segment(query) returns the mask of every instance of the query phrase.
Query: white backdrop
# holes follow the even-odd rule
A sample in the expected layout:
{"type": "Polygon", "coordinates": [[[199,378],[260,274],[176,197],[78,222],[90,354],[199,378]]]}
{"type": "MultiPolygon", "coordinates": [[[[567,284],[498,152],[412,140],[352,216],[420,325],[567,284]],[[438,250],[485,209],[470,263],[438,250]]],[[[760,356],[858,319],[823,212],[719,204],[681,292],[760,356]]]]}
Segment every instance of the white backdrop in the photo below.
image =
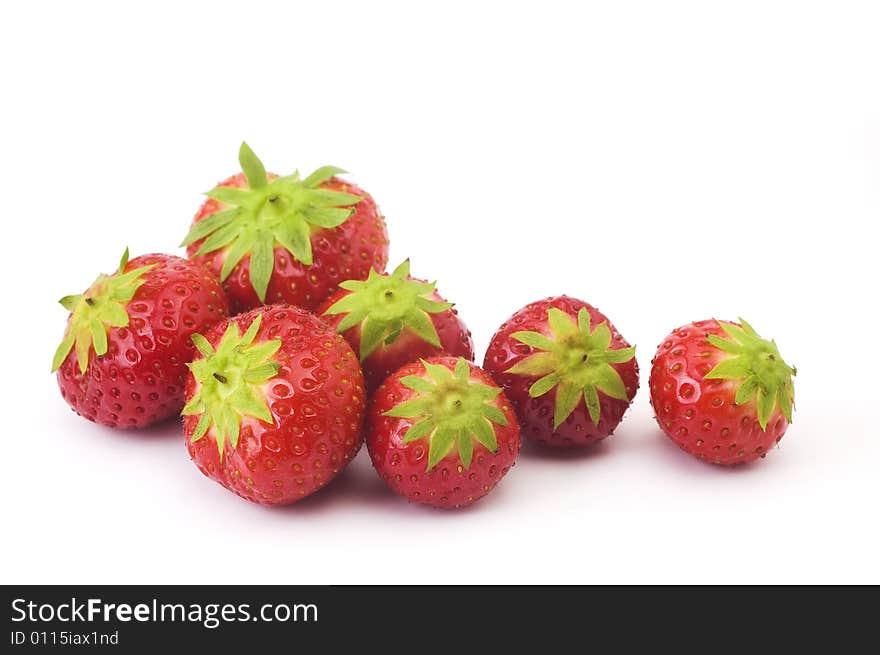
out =
{"type": "Polygon", "coordinates": [[[713,582],[880,582],[878,522],[880,444],[875,419],[877,235],[880,187],[880,17],[870,2],[486,3],[445,1],[427,9],[419,3],[149,3],[6,3],[0,13],[0,171],[4,241],[2,523],[0,578],[4,583],[713,582]],[[363,452],[340,479],[308,501],[276,511],[247,504],[203,477],[190,462],[175,422],[141,433],[118,433],[77,419],[62,400],[48,366],[66,320],[57,298],[82,291],[100,271],[110,272],[126,244],[134,254],[177,250],[205,190],[237,169],[236,153],[243,138],[280,174],[333,162],[374,195],[388,219],[392,265],[411,256],[414,275],[435,279],[472,328],[480,360],[494,329],[516,308],[541,297],[567,292],[599,306],[637,348],[643,386],[617,435],[584,455],[565,456],[528,449],[495,492],[465,512],[445,513],[409,505],[386,490],[363,452]],[[647,374],[654,348],[670,329],[691,319],[745,317],[798,368],[796,420],[779,447],[757,464],[732,471],[711,467],[678,451],[656,428],[648,401],[647,374]]]}

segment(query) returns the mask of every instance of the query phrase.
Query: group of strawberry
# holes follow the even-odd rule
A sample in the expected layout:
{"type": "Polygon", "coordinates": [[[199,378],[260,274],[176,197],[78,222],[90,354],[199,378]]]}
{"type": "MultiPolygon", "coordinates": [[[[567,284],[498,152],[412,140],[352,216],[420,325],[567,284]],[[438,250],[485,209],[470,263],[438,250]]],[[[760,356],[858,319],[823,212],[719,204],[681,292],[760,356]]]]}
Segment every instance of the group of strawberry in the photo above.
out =
{"type": "MultiPolygon", "coordinates": [[[[189,454],[201,472],[245,499],[264,504],[289,504],[317,491],[342,470],[365,441],[375,469],[395,492],[415,502],[441,507],[462,507],[487,494],[516,462],[522,434],[547,447],[574,448],[593,444],[613,433],[636,394],[639,382],[635,351],[600,311],[580,300],[561,295],[526,305],[503,324],[491,340],[481,368],[474,364],[473,339],[455,309],[436,292],[435,285],[410,276],[408,260],[386,274],[388,240],[384,219],[370,195],[339,177],[345,171],[325,166],[306,177],[270,175],[245,143],[238,154],[242,170],[209,191],[183,243],[189,259],[163,254],[123,257],[116,274],[99,276],[85,293],[60,300],[71,313],[53,364],[64,400],[83,418],[117,428],[141,428],[180,413],[189,454]]],[[[651,402],[661,429],[685,451],[712,463],[732,465],[763,457],[791,423],[794,370],[783,361],[774,342],[761,339],[748,323],[705,320],[674,329],[657,350],[650,376],[651,402]]]]}

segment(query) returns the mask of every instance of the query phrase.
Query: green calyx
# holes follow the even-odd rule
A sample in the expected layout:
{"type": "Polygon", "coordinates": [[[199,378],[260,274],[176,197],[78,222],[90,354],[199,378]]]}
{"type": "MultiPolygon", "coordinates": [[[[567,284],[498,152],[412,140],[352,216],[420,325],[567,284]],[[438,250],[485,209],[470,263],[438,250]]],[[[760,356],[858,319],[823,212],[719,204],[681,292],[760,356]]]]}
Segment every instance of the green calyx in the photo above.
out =
{"type": "Polygon", "coordinates": [[[463,358],[459,358],[452,372],[442,365],[421,361],[426,375],[412,375],[403,377],[399,382],[416,393],[415,397],[399,404],[383,414],[387,416],[419,420],[410,427],[403,439],[404,444],[425,438],[429,440],[427,472],[448,455],[456,444],[462,465],[467,469],[471,465],[475,440],[491,452],[496,452],[498,448],[493,423],[506,427],[508,423],[504,413],[492,403],[501,392],[500,388],[470,381],[470,366],[463,358]]]}
{"type": "Polygon", "coordinates": [[[610,350],[612,335],[607,322],[602,322],[591,331],[589,312],[583,307],[578,313],[576,323],[568,314],[552,306],[548,311],[549,336],[533,331],[522,331],[511,334],[513,338],[539,351],[527,357],[508,369],[507,373],[541,377],[528,389],[531,397],[540,397],[555,388],[554,429],[559,427],[574,410],[583,396],[590,418],[597,425],[600,419],[600,402],[597,390],[614,399],[628,400],[624,383],[612,364],[630,361],[635,355],[635,347],[610,350]]]}
{"type": "Polygon", "coordinates": [[[338,286],[351,292],[324,311],[325,315],[346,314],[336,329],[340,335],[355,326],[360,325],[360,358],[362,362],[381,344],[390,345],[406,328],[433,346],[440,347],[440,340],[429,314],[445,312],[453,306],[449,303],[436,301],[429,298],[434,294],[436,283],[425,283],[410,279],[410,264],[408,259],[402,263],[388,276],[380,274],[371,269],[366,281],[352,280],[344,281],[338,286]]]}
{"type": "Polygon", "coordinates": [[[731,379],[740,381],[735,398],[736,405],[742,405],[756,398],[758,420],[762,430],[766,430],[769,419],[777,405],[788,422],[791,423],[794,400],[793,378],[796,374],[796,369],[787,365],[781,356],[775,341],[762,339],[748,323],[740,318],[740,325],[721,321],[717,321],[729,340],[712,334],[707,337],[711,344],[729,355],[705,375],[705,379],[731,379]]]}
{"type": "Polygon", "coordinates": [[[216,350],[210,344],[201,334],[192,335],[193,342],[203,357],[188,364],[192,374],[201,387],[181,411],[182,415],[201,415],[190,441],[196,442],[213,428],[220,458],[223,459],[226,442],[230,443],[233,449],[237,447],[242,419],[247,416],[272,424],[272,417],[261,388],[278,373],[279,363],[271,359],[281,346],[280,338],[253,345],[262,320],[262,315],[258,315],[242,336],[235,321],[231,321],[216,350]]]}
{"type": "Polygon", "coordinates": [[[313,264],[311,235],[316,230],[337,227],[346,221],[355,210],[351,207],[363,199],[357,195],[321,188],[322,184],[334,176],[346,172],[333,166],[321,167],[303,180],[298,173],[270,180],[263,165],[246,143],[242,143],[239,154],[239,161],[248,183],[247,189],[219,186],[207,192],[207,196],[229,206],[195,223],[181,245],[188,246],[203,239],[196,254],[201,255],[223,249],[227,252],[221,271],[221,281],[225,280],[234,268],[246,255],[250,255],[250,281],[259,299],[264,302],[270,277],[274,269],[274,247],[278,244],[304,265],[313,264]]]}
{"type": "Polygon", "coordinates": [[[142,276],[156,265],[148,265],[124,272],[129,259],[129,252],[126,248],[116,273],[109,275],[101,274],[84,294],[66,296],[58,302],[72,313],[65,336],[56,350],[52,365],[52,372],[58,371],[74,346],[81,375],[86,373],[88,365],[90,348],[94,347],[95,354],[102,357],[108,350],[107,332],[110,327],[126,327],[130,323],[126,307],[144,281],[142,276]]]}

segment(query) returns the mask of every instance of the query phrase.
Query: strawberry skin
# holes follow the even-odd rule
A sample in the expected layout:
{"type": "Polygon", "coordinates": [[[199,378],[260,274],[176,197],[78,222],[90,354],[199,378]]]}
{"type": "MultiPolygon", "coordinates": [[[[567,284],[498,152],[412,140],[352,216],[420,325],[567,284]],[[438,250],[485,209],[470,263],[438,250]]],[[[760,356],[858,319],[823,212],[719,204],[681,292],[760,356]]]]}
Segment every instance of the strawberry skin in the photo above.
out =
{"type": "Polygon", "coordinates": [[[368,409],[365,428],[367,445],[374,468],[394,492],[414,502],[441,508],[459,508],[470,504],[489,493],[514,464],[520,448],[519,428],[513,408],[503,393],[483,370],[461,358],[436,357],[406,365],[386,379],[373,396],[368,409]]]}
{"type": "Polygon", "coordinates": [[[183,383],[194,348],[189,336],[197,331],[206,330],[227,315],[227,302],[217,279],[197,263],[163,253],[144,255],[128,261],[127,250],[119,269],[115,275],[100,277],[84,295],[66,297],[62,302],[71,311],[65,341],[59,349],[54,367],[62,396],[76,413],[91,421],[112,427],[142,428],[177,414],[183,405],[183,383]],[[91,323],[106,335],[106,348],[98,345],[103,354],[98,355],[90,327],[91,323]],[[77,324],[82,324],[86,338],[75,344],[67,345],[67,340],[73,337],[77,324]],[[124,275],[131,277],[130,284],[117,285],[124,275]],[[94,315],[102,306],[115,312],[94,315]]]}
{"type": "Polygon", "coordinates": [[[734,323],[709,319],[688,324],[673,330],[660,345],[653,360],[649,383],[652,406],[658,423],[665,434],[683,450],[702,460],[721,465],[737,465],[765,457],[767,452],[781,440],[790,422],[794,391],[791,377],[796,371],[784,363],[774,343],[762,340],[746,322],[734,323]]]}
{"type": "Polygon", "coordinates": [[[405,364],[442,354],[474,360],[474,347],[470,332],[454,308],[437,293],[434,285],[409,276],[409,262],[405,261],[389,276],[372,271],[366,281],[349,281],[341,283],[342,288],[327,299],[317,311],[333,328],[342,334],[360,356],[367,391],[370,395],[385,378],[405,364]],[[366,332],[368,339],[361,338],[366,332]]]}
{"type": "MultiPolygon", "coordinates": [[[[245,172],[234,175],[220,183],[201,206],[193,221],[190,234],[184,242],[188,257],[205,265],[222,280],[233,314],[265,304],[287,303],[313,310],[345,280],[366,278],[372,268],[384,271],[388,255],[388,238],[385,221],[372,197],[357,186],[325,173],[340,170],[327,167],[312,188],[304,188],[304,181],[294,180],[276,196],[269,193],[268,198],[243,198],[242,204],[257,202],[256,207],[240,212],[232,223],[217,228],[206,237],[197,231],[199,224],[219,213],[237,210],[230,203],[237,199],[225,197],[223,189],[235,189],[258,194],[267,185],[280,183],[278,176],[264,171],[262,182],[248,179],[257,175],[248,166],[249,158],[242,157],[242,166],[245,172]],[[278,216],[263,217],[286,202],[283,193],[287,187],[298,193],[337,194],[326,200],[327,206],[318,209],[318,218],[312,219],[311,209],[278,209],[278,216]],[[240,236],[234,236],[234,231],[215,241],[216,247],[206,242],[225,230],[237,226],[240,236]],[[265,252],[260,277],[253,274],[254,258],[265,252]],[[274,220],[274,229],[253,233],[260,221],[274,220]],[[225,261],[231,256],[236,265],[224,269],[225,261]]],[[[310,197],[305,200],[291,199],[289,204],[313,202],[310,197]]],[[[252,154],[243,144],[242,155],[252,154]]]]}
{"type": "Polygon", "coordinates": [[[594,444],[613,433],[638,390],[638,368],[633,349],[603,314],[586,302],[566,296],[557,296],[534,302],[520,309],[501,326],[492,338],[484,359],[484,368],[505,391],[515,407],[524,435],[543,445],[556,448],[582,447],[594,444]]]}
{"type": "Polygon", "coordinates": [[[312,314],[294,306],[277,305],[258,308],[220,323],[204,335],[193,336],[200,354],[190,365],[183,425],[190,457],[201,472],[244,499],[266,505],[282,505],[296,502],[323,487],[349,463],[362,445],[361,427],[365,406],[362,372],[348,343],[312,314]]]}

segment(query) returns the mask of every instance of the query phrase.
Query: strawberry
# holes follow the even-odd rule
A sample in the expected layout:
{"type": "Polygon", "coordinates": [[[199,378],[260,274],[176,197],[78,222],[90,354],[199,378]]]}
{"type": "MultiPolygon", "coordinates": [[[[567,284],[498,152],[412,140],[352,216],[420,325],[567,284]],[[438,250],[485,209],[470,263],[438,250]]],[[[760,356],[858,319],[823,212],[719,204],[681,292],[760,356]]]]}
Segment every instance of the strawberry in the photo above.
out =
{"type": "Polygon", "coordinates": [[[490,492],[514,463],[520,447],[519,429],[515,415],[507,398],[484,371],[462,358],[444,356],[407,364],[385,380],[373,396],[367,413],[366,440],[373,465],[392,490],[414,502],[445,508],[456,508],[468,505],[490,492]]]}
{"type": "Polygon", "coordinates": [[[485,356],[484,367],[509,396],[515,407],[525,435],[542,444],[553,447],[574,447],[590,445],[610,435],[620,422],[638,389],[638,369],[634,351],[604,315],[586,302],[565,296],[558,296],[532,303],[519,310],[502,325],[493,337],[485,356]]]}
{"type": "Polygon", "coordinates": [[[661,429],[682,449],[700,459],[723,465],[734,465],[765,457],[768,450],[781,439],[791,421],[794,398],[793,379],[796,369],[787,365],[780,355],[775,342],[762,339],[745,320],[735,323],[711,319],[692,323],[673,330],[660,345],[652,362],[650,385],[651,403],[661,429]]]}
{"type": "Polygon", "coordinates": [[[268,303],[288,303],[312,310],[344,280],[365,279],[373,268],[383,271],[387,262],[388,240],[384,219],[370,195],[357,187],[338,178],[345,171],[331,166],[323,166],[302,180],[297,172],[285,177],[267,174],[263,165],[244,142],[240,148],[239,159],[243,172],[228,178],[206,194],[208,198],[196,214],[192,227],[183,242],[189,257],[204,264],[222,280],[234,314],[268,303]]]}
{"type": "Polygon", "coordinates": [[[196,334],[192,337],[201,356],[192,361],[186,387],[186,405],[183,410],[186,443],[192,460],[203,474],[245,499],[267,505],[291,504],[320,489],[339,473],[356,454],[362,442],[360,430],[365,407],[363,379],[358,362],[348,343],[313,314],[292,306],[278,305],[258,308],[218,324],[205,335],[196,334]]]}
{"type": "Polygon", "coordinates": [[[470,360],[474,358],[473,342],[470,333],[451,304],[445,301],[435,290],[436,283],[429,283],[410,277],[410,265],[407,259],[389,275],[383,275],[372,269],[366,281],[352,280],[341,282],[339,290],[324,301],[317,313],[325,318],[338,333],[342,334],[359,354],[364,373],[366,388],[369,394],[390,374],[405,364],[423,358],[445,354],[470,360]]]}
{"type": "Polygon", "coordinates": [[[144,255],[129,261],[127,248],[115,274],[99,276],[84,294],[64,297],[60,302],[70,312],[65,335],[54,356],[52,371],[56,371],[62,395],[75,412],[89,420],[112,427],[141,428],[177,414],[183,404],[183,383],[194,348],[189,336],[198,330],[206,330],[227,315],[227,301],[216,278],[200,265],[182,258],[161,254],[144,255]]]}

